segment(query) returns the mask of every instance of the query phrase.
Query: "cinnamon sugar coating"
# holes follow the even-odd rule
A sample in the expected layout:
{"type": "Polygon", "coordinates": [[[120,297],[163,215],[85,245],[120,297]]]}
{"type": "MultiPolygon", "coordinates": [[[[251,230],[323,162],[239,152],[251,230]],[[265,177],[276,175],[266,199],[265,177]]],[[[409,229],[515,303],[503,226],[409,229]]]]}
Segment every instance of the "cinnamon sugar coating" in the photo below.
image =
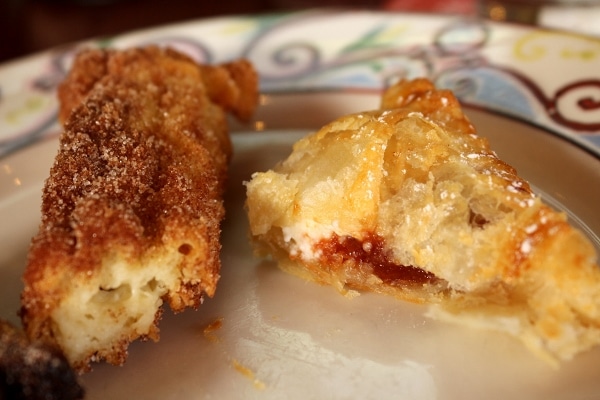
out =
{"type": "Polygon", "coordinates": [[[220,66],[200,66],[184,55],[169,49],[148,47],[121,51],[93,50],[82,52],[76,59],[69,75],[59,88],[60,118],[64,125],[58,152],[43,191],[41,228],[32,243],[24,276],[25,288],[22,297],[22,318],[29,336],[58,344],[76,368],[86,370],[90,359],[103,359],[115,364],[124,363],[129,342],[139,337],[158,339],[158,323],[163,299],[176,312],[201,305],[203,295],[213,296],[219,276],[220,224],[224,216],[222,196],[232,150],[225,114],[231,112],[241,118],[249,117],[257,102],[257,76],[251,65],[243,60],[220,66]]]}

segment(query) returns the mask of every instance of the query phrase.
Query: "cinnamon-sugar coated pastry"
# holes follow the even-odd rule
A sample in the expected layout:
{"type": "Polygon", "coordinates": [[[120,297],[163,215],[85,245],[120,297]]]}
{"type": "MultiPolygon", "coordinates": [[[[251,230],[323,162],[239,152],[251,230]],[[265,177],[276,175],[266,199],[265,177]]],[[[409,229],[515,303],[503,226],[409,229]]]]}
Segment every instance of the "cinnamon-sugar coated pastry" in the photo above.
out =
{"type": "Polygon", "coordinates": [[[512,167],[498,158],[464,115],[457,100],[450,91],[436,89],[427,79],[399,82],[384,93],[380,109],[341,117],[297,142],[290,156],[271,170],[254,174],[247,184],[247,207],[252,237],[260,255],[272,254],[282,269],[311,280],[335,286],[340,292],[352,295],[364,290],[385,293],[407,300],[431,305],[429,316],[504,331],[520,339],[539,356],[555,365],[600,343],[600,272],[592,244],[582,233],[570,226],[565,215],[544,204],[512,167]]]}
{"type": "Polygon", "coordinates": [[[57,155],[43,190],[41,225],[32,242],[24,275],[25,288],[22,294],[22,319],[29,338],[58,344],[74,367],[80,371],[90,369],[89,362],[103,359],[113,364],[121,364],[126,360],[128,343],[138,338],[159,339],[158,323],[164,301],[176,312],[200,305],[204,295],[213,296],[219,278],[220,224],[224,216],[223,195],[228,164],[232,151],[225,114],[230,112],[243,119],[249,117],[257,103],[257,76],[251,64],[242,60],[218,66],[202,66],[175,50],[147,47],[127,50],[86,50],[78,55],[69,74],[59,88],[60,118],[64,125],[57,155]]]}

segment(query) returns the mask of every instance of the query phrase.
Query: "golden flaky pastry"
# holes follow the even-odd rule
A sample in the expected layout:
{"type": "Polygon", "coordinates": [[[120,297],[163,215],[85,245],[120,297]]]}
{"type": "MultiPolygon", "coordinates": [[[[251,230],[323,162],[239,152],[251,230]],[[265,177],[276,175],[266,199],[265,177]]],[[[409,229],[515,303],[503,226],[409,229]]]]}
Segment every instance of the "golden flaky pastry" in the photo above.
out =
{"type": "Polygon", "coordinates": [[[29,338],[57,343],[75,368],[81,371],[89,369],[89,361],[103,359],[113,364],[121,364],[126,360],[128,344],[139,337],[158,340],[158,322],[164,300],[176,312],[199,306],[204,295],[213,296],[219,278],[220,226],[224,213],[222,195],[232,149],[225,114],[231,112],[242,118],[248,118],[257,103],[257,76],[252,66],[244,60],[218,66],[202,66],[176,51],[152,47],[126,50],[88,50],[78,55],[70,72],[58,91],[61,103],[60,118],[64,124],[57,156],[43,190],[41,226],[32,243],[24,276],[25,287],[22,296],[22,319],[29,338]]]}
{"type": "Polygon", "coordinates": [[[449,90],[436,90],[428,80],[402,81],[384,92],[381,109],[342,117],[296,143],[290,156],[273,170],[254,174],[247,184],[247,208],[252,236],[260,253],[272,253],[282,269],[351,294],[363,290],[384,293],[415,302],[431,304],[431,316],[504,331],[519,338],[533,351],[555,365],[600,342],[600,272],[592,244],[578,231],[569,225],[565,216],[545,205],[513,168],[498,158],[464,115],[458,102],[449,90]]]}

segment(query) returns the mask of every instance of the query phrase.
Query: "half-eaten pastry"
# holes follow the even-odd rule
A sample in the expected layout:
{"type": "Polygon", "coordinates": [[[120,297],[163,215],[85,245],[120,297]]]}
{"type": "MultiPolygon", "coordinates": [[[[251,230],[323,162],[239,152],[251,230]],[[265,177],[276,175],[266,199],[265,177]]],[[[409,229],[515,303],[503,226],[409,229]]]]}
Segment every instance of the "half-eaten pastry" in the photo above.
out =
{"type": "Polygon", "coordinates": [[[202,66],[177,51],[150,46],[124,50],[87,50],[78,55],[68,76],[59,88],[60,118],[64,125],[58,152],[43,190],[41,225],[32,242],[24,275],[25,288],[22,294],[22,318],[26,332],[32,340],[44,340],[60,347],[74,368],[82,372],[89,368],[89,361],[102,360],[118,365],[126,361],[128,344],[138,338],[158,339],[158,322],[164,301],[176,312],[200,305],[204,295],[213,296],[219,278],[220,224],[224,216],[223,195],[228,164],[232,151],[226,116],[229,111],[241,118],[249,117],[257,103],[257,75],[250,63],[241,60],[218,66],[202,66]]]}
{"type": "Polygon", "coordinates": [[[498,158],[485,139],[478,135],[450,90],[436,90],[429,80],[400,81],[384,93],[380,109],[341,117],[297,142],[291,155],[272,170],[254,174],[247,184],[247,208],[252,236],[259,254],[272,254],[282,269],[319,283],[332,285],[342,292],[373,291],[392,295],[408,301],[432,304],[430,315],[508,332],[519,338],[538,355],[555,364],[600,343],[600,273],[593,245],[581,232],[570,226],[565,215],[544,204],[512,167],[498,158]]]}

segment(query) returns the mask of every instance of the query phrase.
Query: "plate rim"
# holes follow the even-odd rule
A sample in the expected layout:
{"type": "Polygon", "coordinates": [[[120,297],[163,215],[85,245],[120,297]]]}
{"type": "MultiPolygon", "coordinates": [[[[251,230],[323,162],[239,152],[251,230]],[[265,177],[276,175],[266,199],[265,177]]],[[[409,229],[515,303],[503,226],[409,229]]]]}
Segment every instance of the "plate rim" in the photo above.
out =
{"type": "MultiPolygon", "coordinates": [[[[437,31],[432,33],[425,30],[427,35],[426,46],[440,46],[439,37],[448,33],[460,35],[462,31],[452,32],[453,27],[464,27],[463,35],[488,33],[490,36],[480,43],[466,43],[477,47],[474,54],[480,54],[498,44],[500,40],[491,36],[497,31],[502,31],[504,42],[514,42],[518,35],[550,34],[576,41],[599,41],[595,37],[559,30],[502,22],[482,20],[467,16],[417,12],[405,12],[365,9],[335,8],[317,8],[299,11],[217,16],[170,23],[130,31],[111,36],[93,38],[62,45],[0,64],[0,106],[2,102],[2,75],[13,69],[22,67],[35,70],[37,75],[22,77],[22,80],[33,80],[25,90],[35,90],[35,85],[48,85],[51,91],[65,72],[61,71],[75,51],[85,47],[124,47],[137,42],[140,46],[145,41],[156,42],[167,41],[162,45],[170,45],[168,36],[176,32],[185,32],[211,25],[252,23],[260,25],[244,37],[246,41],[237,54],[228,54],[225,58],[243,57],[252,58],[250,51],[262,37],[267,36],[274,30],[293,26],[307,26],[326,15],[328,19],[345,18],[355,20],[368,18],[389,23],[396,21],[435,21],[437,31]],[[471,34],[469,29],[481,30],[471,34]],[[58,71],[47,71],[55,67],[58,71]]],[[[596,144],[587,139],[591,134],[577,132],[571,129],[553,125],[550,120],[533,121],[502,108],[499,103],[483,103],[478,99],[460,99],[463,104],[488,110],[540,127],[555,135],[564,136],[600,157],[600,131],[596,144]]],[[[279,86],[263,87],[261,92],[269,94],[285,91],[289,92],[343,90],[383,90],[382,82],[370,83],[366,86],[347,81],[335,86],[329,86],[320,81],[314,81],[307,86],[292,81],[279,86]]],[[[4,156],[27,146],[51,130],[57,115],[54,108],[50,117],[25,139],[14,140],[6,151],[0,151],[0,160],[4,156]]],[[[543,85],[539,77],[524,76],[516,69],[515,80],[523,80],[524,87],[533,83],[543,85]]],[[[509,62],[505,65],[497,65],[497,72],[505,73],[513,64],[509,62]]],[[[370,49],[380,43],[367,43],[365,48],[370,49]]],[[[534,96],[539,96],[540,87],[532,89],[534,96]]],[[[411,45],[410,39],[398,47],[411,45]]],[[[600,67],[600,61],[591,60],[593,64],[600,67]]],[[[4,90],[4,96],[11,95],[10,91],[4,90]]],[[[378,32],[366,32],[376,36],[378,32]]],[[[391,39],[392,46],[398,44],[391,39]]],[[[340,67],[332,64],[331,69],[340,67]]],[[[409,58],[415,55],[403,55],[409,58]]],[[[453,51],[449,48],[443,51],[453,51]]]]}

